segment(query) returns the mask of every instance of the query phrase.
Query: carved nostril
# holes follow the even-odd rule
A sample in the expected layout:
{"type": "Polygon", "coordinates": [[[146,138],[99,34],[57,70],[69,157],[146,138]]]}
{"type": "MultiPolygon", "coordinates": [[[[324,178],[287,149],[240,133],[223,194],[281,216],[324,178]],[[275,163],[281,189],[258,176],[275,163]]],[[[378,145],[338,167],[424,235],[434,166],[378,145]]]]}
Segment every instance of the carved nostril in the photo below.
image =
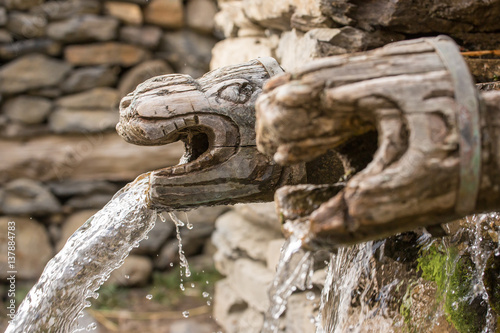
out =
{"type": "Polygon", "coordinates": [[[130,106],[130,105],[132,101],[132,99],[128,97],[124,97],[121,101],[120,105],[120,109],[124,109],[130,106]]]}

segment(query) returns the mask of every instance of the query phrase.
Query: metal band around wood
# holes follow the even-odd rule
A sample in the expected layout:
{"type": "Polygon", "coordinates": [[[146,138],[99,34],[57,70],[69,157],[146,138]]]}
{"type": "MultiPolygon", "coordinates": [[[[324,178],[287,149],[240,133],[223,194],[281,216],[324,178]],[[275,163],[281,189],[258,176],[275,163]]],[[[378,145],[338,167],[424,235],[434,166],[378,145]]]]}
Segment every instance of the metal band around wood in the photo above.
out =
{"type": "Polygon", "coordinates": [[[483,106],[477,90],[472,76],[465,61],[461,55],[457,45],[449,36],[437,36],[439,37],[425,40],[435,47],[435,49],[450,73],[454,84],[455,99],[459,109],[457,117],[457,122],[459,133],[460,179],[455,208],[456,212],[462,215],[472,212],[475,208],[480,184],[481,158],[480,115],[480,111],[483,106]]]}

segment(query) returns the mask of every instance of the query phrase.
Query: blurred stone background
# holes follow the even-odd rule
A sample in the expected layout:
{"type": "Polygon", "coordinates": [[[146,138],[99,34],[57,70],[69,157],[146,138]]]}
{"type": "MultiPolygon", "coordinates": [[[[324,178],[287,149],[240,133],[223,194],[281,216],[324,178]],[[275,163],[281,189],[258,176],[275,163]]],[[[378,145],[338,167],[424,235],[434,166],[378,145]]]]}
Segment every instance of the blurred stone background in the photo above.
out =
{"type": "MultiPolygon", "coordinates": [[[[94,0],[0,0],[0,228],[0,279],[6,283],[6,263],[7,221],[16,221],[18,281],[34,283],[47,261],[61,248],[72,233],[107,202],[118,189],[141,173],[177,163],[183,148],[176,144],[165,147],[141,147],[127,144],[114,132],[120,99],[148,77],[179,72],[198,77],[210,69],[246,61],[261,56],[274,56],[288,72],[316,58],[367,50],[403,39],[442,34],[451,35],[460,45],[463,51],[500,50],[500,2],[496,0],[477,2],[472,0],[448,1],[439,4],[426,0],[420,2],[379,0],[364,3],[352,0],[325,1],[321,0],[218,0],[128,0],[116,1],[94,0]]],[[[266,291],[273,275],[283,241],[272,203],[227,207],[203,208],[189,213],[189,219],[195,226],[193,230],[183,230],[184,249],[189,259],[203,267],[214,265],[226,277],[216,283],[213,316],[225,332],[259,332],[268,303],[266,291]]],[[[151,283],[154,273],[169,271],[177,259],[177,243],[172,223],[157,223],[156,227],[112,277],[110,283],[128,286],[139,286],[151,283]]],[[[324,268],[315,272],[315,299],[301,292],[293,295],[282,325],[282,332],[312,332],[314,326],[310,317],[319,302],[319,292],[324,279],[324,268]]],[[[478,82],[496,82],[500,74],[499,59],[487,56],[466,58],[478,82]]]]}

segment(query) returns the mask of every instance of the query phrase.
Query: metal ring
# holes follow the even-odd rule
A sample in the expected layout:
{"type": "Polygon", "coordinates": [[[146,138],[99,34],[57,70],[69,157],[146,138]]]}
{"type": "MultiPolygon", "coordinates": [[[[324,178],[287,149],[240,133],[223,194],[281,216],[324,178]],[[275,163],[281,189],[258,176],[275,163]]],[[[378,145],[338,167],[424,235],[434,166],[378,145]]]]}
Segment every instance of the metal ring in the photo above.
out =
{"type": "Polygon", "coordinates": [[[481,157],[480,112],[484,107],[474,83],[474,79],[470,73],[467,64],[461,55],[457,45],[449,36],[439,36],[435,38],[424,39],[433,46],[451,75],[454,86],[455,99],[458,106],[457,124],[459,133],[460,179],[455,207],[455,211],[459,214],[463,215],[473,212],[475,208],[480,185],[481,157]]]}

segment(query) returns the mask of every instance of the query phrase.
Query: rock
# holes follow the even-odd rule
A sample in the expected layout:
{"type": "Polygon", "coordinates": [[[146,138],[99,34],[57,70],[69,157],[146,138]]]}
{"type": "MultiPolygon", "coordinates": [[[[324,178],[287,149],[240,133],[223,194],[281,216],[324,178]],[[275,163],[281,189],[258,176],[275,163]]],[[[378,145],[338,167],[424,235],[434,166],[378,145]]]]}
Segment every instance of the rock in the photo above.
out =
{"type": "Polygon", "coordinates": [[[322,7],[325,5],[320,1],[295,1],[294,4],[295,5],[294,12],[291,17],[291,27],[303,31],[308,31],[312,29],[319,28],[328,28],[334,25],[330,18],[322,14],[322,7]]]}
{"type": "Polygon", "coordinates": [[[100,209],[104,207],[111,199],[115,193],[107,193],[109,194],[101,193],[96,194],[86,195],[77,196],[73,197],[66,202],[65,203],[65,207],[69,207],[73,209],[92,209],[90,208],[100,209]]]}
{"type": "Polygon", "coordinates": [[[181,73],[188,74],[195,78],[199,77],[208,71],[208,64],[211,58],[211,51],[216,42],[214,38],[207,36],[202,36],[186,29],[181,31],[168,33],[164,34],[159,48],[161,52],[160,56],[164,57],[169,63],[173,65],[175,70],[181,73]]]}
{"type": "Polygon", "coordinates": [[[233,37],[265,37],[265,33],[264,28],[256,24],[248,19],[244,12],[242,1],[229,1],[227,2],[220,2],[219,6],[221,10],[217,13],[214,19],[216,28],[216,31],[226,38],[233,37]]]}
{"type": "Polygon", "coordinates": [[[60,96],[61,96],[62,92],[58,87],[46,87],[48,88],[44,88],[29,90],[27,93],[30,95],[52,99],[56,98],[60,96]]]}
{"type": "Polygon", "coordinates": [[[208,323],[202,323],[194,319],[190,319],[186,320],[178,320],[173,322],[170,326],[169,333],[194,333],[192,332],[201,333],[209,333],[214,332],[212,325],[208,323]]]}
{"type": "Polygon", "coordinates": [[[69,180],[65,181],[53,182],[46,183],[50,189],[56,196],[65,198],[76,195],[89,195],[99,193],[115,193],[119,190],[119,186],[110,182],[104,181],[88,180],[86,181],[69,180]]]}
{"type": "Polygon", "coordinates": [[[147,238],[141,241],[139,247],[134,249],[132,253],[137,254],[150,254],[152,255],[157,254],[161,246],[165,243],[167,239],[171,234],[174,228],[174,223],[164,222],[159,218],[158,218],[153,228],[148,234],[147,238]]]}
{"type": "Polygon", "coordinates": [[[47,134],[50,132],[46,124],[26,125],[21,123],[11,122],[0,135],[4,138],[16,139],[20,139],[24,140],[30,137],[34,137],[47,134]]]}
{"type": "Polygon", "coordinates": [[[485,59],[469,58],[465,58],[466,62],[471,73],[476,81],[477,82],[492,82],[498,80],[500,71],[500,59],[485,59]]]}
{"type": "Polygon", "coordinates": [[[236,332],[241,333],[260,333],[262,329],[264,322],[264,316],[260,310],[260,312],[253,308],[249,308],[244,311],[239,319],[237,328],[236,332]]]}
{"type": "Polygon", "coordinates": [[[75,43],[94,41],[108,41],[116,38],[119,23],[118,20],[112,17],[92,15],[93,14],[87,14],[83,15],[77,16],[61,21],[54,22],[49,24],[47,30],[47,35],[51,38],[59,41],[75,43]]]}
{"type": "Polygon", "coordinates": [[[27,90],[57,85],[68,73],[71,69],[70,65],[62,61],[50,58],[46,56],[37,54],[33,54],[24,56],[9,63],[0,68],[0,93],[4,93],[8,94],[19,93],[27,90]]]}
{"type": "Polygon", "coordinates": [[[61,236],[59,240],[56,245],[55,249],[59,252],[64,246],[69,237],[72,236],[75,231],[79,228],[91,217],[99,211],[91,208],[90,210],[83,210],[73,214],[68,217],[62,226],[61,231],[61,236]]]}
{"type": "Polygon", "coordinates": [[[90,109],[113,110],[117,108],[120,98],[117,90],[107,87],[99,87],[90,90],[75,94],[62,97],[56,100],[56,106],[69,109],[83,109],[85,108],[90,109]]]}
{"type": "Polygon", "coordinates": [[[286,326],[285,332],[292,333],[315,332],[316,330],[314,319],[317,315],[319,305],[321,296],[319,292],[315,292],[308,289],[307,291],[293,294],[289,297],[284,322],[286,326]],[[310,300],[307,295],[314,292],[314,299],[310,300]]]}
{"type": "Polygon", "coordinates": [[[281,225],[278,218],[275,202],[269,202],[267,203],[258,203],[242,204],[238,204],[234,206],[235,211],[242,216],[247,220],[254,224],[273,229],[281,234],[281,225]]]}
{"type": "Polygon", "coordinates": [[[186,7],[186,21],[188,27],[197,31],[204,33],[211,33],[214,28],[214,17],[217,12],[217,6],[215,2],[211,0],[188,0],[186,7]]]}
{"type": "Polygon", "coordinates": [[[2,7],[0,7],[0,26],[4,26],[7,22],[8,18],[6,8],[2,7]]]}
{"type": "Polygon", "coordinates": [[[140,27],[130,26],[125,26],[120,29],[119,34],[119,39],[123,42],[140,46],[144,47],[148,49],[155,49],[159,44],[161,37],[163,33],[160,27],[152,26],[144,26],[140,27]]]}
{"type": "Polygon", "coordinates": [[[127,24],[136,25],[141,25],[143,21],[142,13],[141,9],[137,4],[122,2],[113,1],[109,1],[104,4],[104,9],[105,13],[114,17],[118,19],[127,24]]]}
{"type": "Polygon", "coordinates": [[[96,87],[109,86],[114,86],[118,79],[119,69],[105,66],[99,66],[95,67],[85,67],[76,69],[72,71],[67,79],[60,85],[62,90],[67,93],[72,93],[91,89],[96,87]]]}
{"type": "Polygon", "coordinates": [[[4,197],[1,206],[1,211],[9,215],[45,215],[59,212],[61,208],[59,201],[53,196],[53,194],[40,183],[36,181],[28,179],[16,179],[6,184],[4,191],[4,197]]]}
{"type": "Polygon", "coordinates": [[[253,0],[243,0],[243,6],[245,14],[251,21],[255,22],[259,25],[264,27],[283,31],[290,30],[290,21],[292,14],[292,6],[295,1],[291,1],[287,0],[279,1],[253,0]]]}
{"type": "Polygon", "coordinates": [[[45,17],[21,12],[10,12],[8,16],[8,21],[6,26],[8,30],[18,37],[28,39],[40,37],[44,36],[47,25],[47,21],[45,17]]]}
{"type": "Polygon", "coordinates": [[[100,14],[101,8],[101,2],[98,0],[82,0],[60,1],[49,1],[45,2],[42,0],[43,3],[41,5],[31,8],[30,12],[36,15],[41,15],[46,17],[52,21],[62,20],[73,17],[78,16],[82,14],[100,14]]]}
{"type": "Polygon", "coordinates": [[[2,4],[8,9],[11,10],[27,10],[44,2],[46,0],[25,0],[21,1],[17,0],[3,0],[2,4]]]}
{"type": "Polygon", "coordinates": [[[31,53],[41,53],[49,55],[56,56],[61,53],[61,44],[50,39],[40,38],[42,39],[30,39],[22,40],[14,42],[8,44],[0,45],[0,59],[5,59],[10,60],[18,57],[24,55],[31,53]]]}
{"type": "Polygon", "coordinates": [[[147,52],[143,49],[132,45],[114,42],[104,42],[106,43],[78,45],[71,45],[66,47],[64,51],[64,58],[70,63],[77,66],[106,65],[119,65],[127,67],[144,60],[147,56],[147,52]]]}
{"type": "Polygon", "coordinates": [[[18,217],[0,217],[0,251],[1,255],[0,260],[0,278],[5,281],[9,274],[8,257],[7,252],[9,239],[8,226],[15,226],[15,251],[16,257],[14,270],[17,270],[16,279],[21,280],[34,280],[39,278],[46,264],[53,257],[53,252],[46,229],[37,220],[18,217]]]}
{"type": "Polygon", "coordinates": [[[212,50],[212,60],[210,63],[210,68],[213,69],[219,68],[225,66],[241,63],[260,57],[268,57],[273,56],[273,47],[268,39],[264,37],[241,37],[239,38],[229,38],[217,43],[212,50]]]}
{"type": "Polygon", "coordinates": [[[2,108],[3,113],[12,121],[18,122],[29,125],[43,123],[52,109],[52,104],[50,100],[42,97],[26,96],[19,96],[8,100],[4,104],[2,108]]]}
{"type": "Polygon", "coordinates": [[[86,133],[99,132],[114,129],[119,119],[119,114],[118,110],[112,111],[89,110],[85,109],[74,110],[63,108],[55,110],[49,117],[49,128],[55,133],[86,133]]]}
{"type": "MultiPolygon", "coordinates": [[[[5,29],[0,29],[0,43],[11,43],[13,42],[13,38],[11,34],[5,29]]],[[[6,46],[4,45],[3,45],[2,48],[6,46]]]]}
{"type": "Polygon", "coordinates": [[[119,92],[119,96],[122,97],[135,90],[137,85],[152,77],[167,74],[174,73],[173,69],[167,64],[163,60],[157,59],[143,62],[137,65],[129,70],[124,74],[120,80],[118,87],[119,92]]]}
{"type": "Polygon", "coordinates": [[[293,71],[298,69],[302,64],[307,63],[314,59],[334,55],[356,52],[374,48],[385,44],[390,41],[404,39],[404,36],[397,34],[383,33],[379,31],[370,33],[351,27],[345,27],[338,29],[313,29],[304,34],[295,30],[283,33],[276,53],[280,59],[281,66],[287,71],[293,71]]]}
{"type": "Polygon", "coordinates": [[[121,266],[112,272],[109,279],[106,283],[109,284],[115,284],[121,286],[143,286],[148,282],[153,270],[153,265],[150,259],[146,257],[142,256],[133,255],[129,255],[125,260],[122,266],[121,266]]]}
{"type": "Polygon", "coordinates": [[[236,261],[231,272],[228,277],[228,280],[232,289],[251,307],[261,312],[267,311],[270,303],[267,292],[275,275],[264,267],[264,265],[249,259],[241,258],[236,261]]]}
{"type": "Polygon", "coordinates": [[[29,178],[47,181],[54,180],[62,181],[66,180],[85,181],[91,180],[130,181],[142,173],[178,163],[180,157],[184,151],[182,142],[166,146],[147,147],[132,145],[126,142],[115,133],[101,133],[93,134],[87,133],[79,135],[67,135],[63,136],[49,135],[18,141],[0,139],[0,156],[10,156],[0,162],[0,184],[16,178],[29,178]]]}
{"type": "Polygon", "coordinates": [[[323,269],[319,269],[315,271],[314,271],[313,275],[311,279],[312,284],[320,289],[323,289],[327,275],[327,268],[323,269]]]}
{"type": "Polygon", "coordinates": [[[144,9],[144,19],[145,23],[156,25],[165,28],[173,29],[178,28],[182,28],[184,19],[182,0],[151,0],[148,4],[144,9]]]}
{"type": "Polygon", "coordinates": [[[219,251],[226,253],[236,252],[247,256],[255,260],[265,262],[268,244],[272,240],[282,238],[282,236],[279,232],[253,224],[234,211],[231,211],[219,217],[216,222],[216,230],[212,236],[213,243],[218,247],[219,251]],[[225,243],[231,247],[227,249],[219,247],[219,241],[221,245],[225,243]],[[222,238],[225,242],[221,241],[222,238]]]}
{"type": "Polygon", "coordinates": [[[279,262],[281,253],[281,249],[284,243],[285,243],[285,239],[283,238],[281,239],[275,239],[270,241],[267,248],[266,259],[267,268],[272,272],[276,272],[276,269],[279,262]]]}
{"type": "Polygon", "coordinates": [[[237,332],[238,322],[244,310],[246,310],[248,306],[246,302],[233,290],[227,278],[215,282],[214,293],[213,317],[220,326],[224,328],[224,331],[228,333],[237,332]]]}

